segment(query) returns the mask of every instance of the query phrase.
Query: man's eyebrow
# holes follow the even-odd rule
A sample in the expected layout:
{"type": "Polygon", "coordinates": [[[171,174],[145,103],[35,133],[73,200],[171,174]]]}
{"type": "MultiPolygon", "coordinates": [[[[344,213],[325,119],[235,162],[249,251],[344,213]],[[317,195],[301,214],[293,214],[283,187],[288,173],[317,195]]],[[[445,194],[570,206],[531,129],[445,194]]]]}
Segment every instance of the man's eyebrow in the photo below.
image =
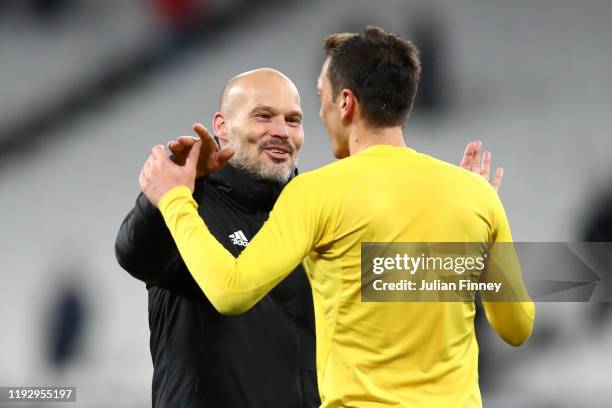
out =
{"type": "Polygon", "coordinates": [[[301,111],[297,110],[294,110],[287,113],[287,116],[293,117],[297,117],[301,119],[303,117],[303,113],[301,111]]]}
{"type": "MultiPolygon", "coordinates": [[[[278,110],[268,105],[257,105],[252,109],[251,113],[253,113],[259,111],[265,111],[270,113],[274,115],[276,115],[280,113],[278,110]]],[[[286,116],[296,116],[300,118],[300,120],[303,116],[303,115],[302,111],[298,110],[294,110],[287,112],[286,116]]]]}
{"type": "Polygon", "coordinates": [[[258,104],[251,110],[251,112],[260,111],[267,111],[271,113],[276,114],[279,112],[271,106],[258,104]]]}

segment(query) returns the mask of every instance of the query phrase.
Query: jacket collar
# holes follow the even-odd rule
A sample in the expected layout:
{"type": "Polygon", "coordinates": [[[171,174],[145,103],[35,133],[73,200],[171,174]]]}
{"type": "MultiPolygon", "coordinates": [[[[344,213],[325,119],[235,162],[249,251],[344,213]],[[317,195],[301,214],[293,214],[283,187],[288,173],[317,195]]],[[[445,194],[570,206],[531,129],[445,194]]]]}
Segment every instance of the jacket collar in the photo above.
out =
{"type": "Polygon", "coordinates": [[[267,181],[258,180],[251,175],[228,164],[226,164],[222,169],[208,176],[209,182],[214,185],[233,200],[242,206],[253,211],[270,211],[285,185],[279,183],[267,181]]]}

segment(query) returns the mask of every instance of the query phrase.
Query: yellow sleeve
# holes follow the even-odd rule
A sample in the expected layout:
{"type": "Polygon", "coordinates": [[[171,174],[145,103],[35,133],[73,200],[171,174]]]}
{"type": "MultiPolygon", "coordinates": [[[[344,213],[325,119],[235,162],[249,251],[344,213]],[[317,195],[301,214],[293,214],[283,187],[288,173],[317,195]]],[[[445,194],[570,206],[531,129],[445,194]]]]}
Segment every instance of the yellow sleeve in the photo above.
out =
{"type": "Polygon", "coordinates": [[[197,205],[187,187],[176,187],[165,194],[159,204],[159,208],[188,269],[204,293],[216,309],[222,314],[237,314],[245,312],[258,302],[263,296],[295,269],[312,248],[317,232],[317,219],[313,215],[316,209],[312,204],[315,199],[313,194],[308,194],[308,189],[299,176],[286,186],[276,203],[269,218],[237,259],[222,246],[210,232],[197,211],[197,205]]]}
{"type": "Polygon", "coordinates": [[[490,269],[497,269],[492,274],[492,279],[502,283],[505,287],[505,297],[511,301],[482,301],[487,319],[494,329],[503,340],[514,346],[521,346],[529,337],[533,328],[535,316],[535,306],[529,297],[528,293],[523,281],[519,259],[516,254],[507,217],[499,197],[495,193],[494,202],[494,212],[493,251],[497,252],[498,264],[490,269]]]}

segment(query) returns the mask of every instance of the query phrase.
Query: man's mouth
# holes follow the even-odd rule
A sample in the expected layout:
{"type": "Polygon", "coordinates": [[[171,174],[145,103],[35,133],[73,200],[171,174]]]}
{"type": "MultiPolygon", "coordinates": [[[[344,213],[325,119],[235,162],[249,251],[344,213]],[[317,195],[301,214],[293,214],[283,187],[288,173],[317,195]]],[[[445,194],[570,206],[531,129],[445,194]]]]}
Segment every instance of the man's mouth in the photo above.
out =
{"type": "Polygon", "coordinates": [[[285,146],[275,145],[269,145],[263,149],[272,159],[281,161],[289,158],[290,156],[291,150],[285,146]]]}

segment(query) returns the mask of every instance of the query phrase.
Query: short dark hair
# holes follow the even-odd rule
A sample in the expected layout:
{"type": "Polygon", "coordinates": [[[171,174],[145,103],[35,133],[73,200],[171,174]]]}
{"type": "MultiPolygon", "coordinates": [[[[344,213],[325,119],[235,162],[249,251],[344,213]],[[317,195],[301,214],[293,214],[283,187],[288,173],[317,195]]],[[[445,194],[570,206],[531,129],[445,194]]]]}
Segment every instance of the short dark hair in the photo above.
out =
{"type": "Polygon", "coordinates": [[[384,127],[404,125],[412,108],[418,85],[421,69],[418,48],[411,42],[373,26],[367,26],[358,33],[339,33],[330,35],[324,39],[324,49],[329,61],[327,74],[331,83],[332,95],[334,101],[342,89],[350,89],[355,95],[362,107],[364,118],[369,125],[376,127],[384,127]]]}

